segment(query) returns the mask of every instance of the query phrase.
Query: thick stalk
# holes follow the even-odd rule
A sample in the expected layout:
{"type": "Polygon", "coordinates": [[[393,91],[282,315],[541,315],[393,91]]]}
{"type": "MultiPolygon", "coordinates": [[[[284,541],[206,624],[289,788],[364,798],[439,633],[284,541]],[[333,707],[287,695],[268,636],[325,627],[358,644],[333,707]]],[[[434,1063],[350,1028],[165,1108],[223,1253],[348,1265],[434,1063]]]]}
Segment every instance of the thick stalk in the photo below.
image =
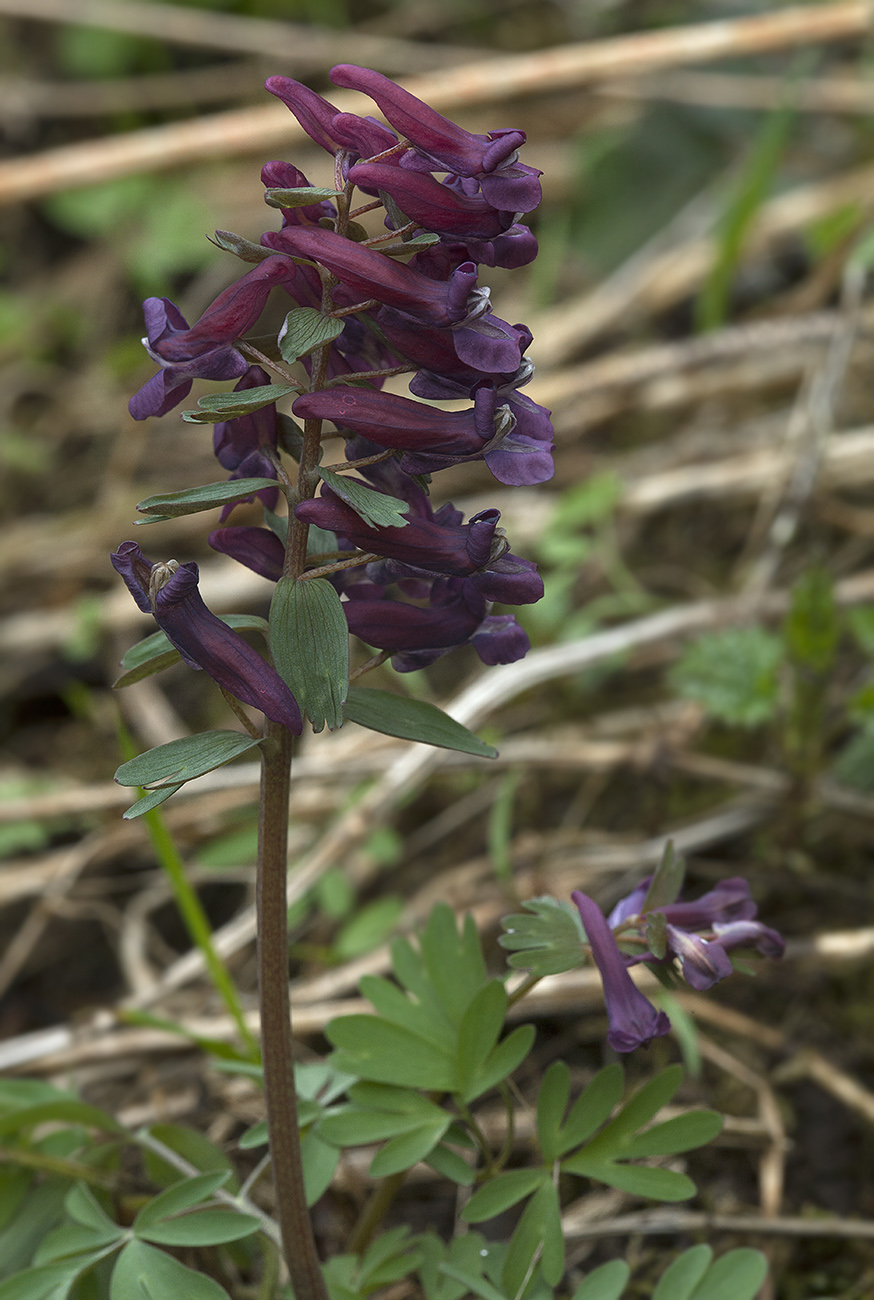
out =
{"type": "Polygon", "coordinates": [[[287,849],[291,735],[281,724],[269,723],[262,751],[262,781],[259,826],[259,860],[257,894],[258,930],[258,962],[264,1083],[271,1159],[283,1250],[296,1300],[328,1300],[305,1197],[292,1054],[292,1032],[288,983],[287,882],[287,849]]]}

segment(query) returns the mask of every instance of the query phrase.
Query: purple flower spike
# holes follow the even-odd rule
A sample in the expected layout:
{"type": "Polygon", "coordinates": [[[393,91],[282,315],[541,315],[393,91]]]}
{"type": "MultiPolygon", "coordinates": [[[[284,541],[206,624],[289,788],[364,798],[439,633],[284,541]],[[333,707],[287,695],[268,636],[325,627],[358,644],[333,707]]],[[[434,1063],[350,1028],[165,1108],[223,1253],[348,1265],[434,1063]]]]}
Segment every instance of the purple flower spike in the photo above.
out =
{"type": "MultiPolygon", "coordinates": [[[[540,201],[539,171],[517,164],[517,150],[526,140],[525,132],[509,129],[498,130],[485,135],[471,133],[452,122],[380,73],[353,65],[340,64],[330,71],[333,84],[363,92],[376,102],[391,125],[414,145],[430,164],[425,170],[445,170],[459,176],[479,179],[486,200],[495,208],[521,212],[531,211],[540,201]]],[[[418,160],[405,154],[400,165],[417,167],[418,160]]]]}
{"type": "Polygon", "coordinates": [[[630,1052],[640,1046],[647,1046],[653,1037],[669,1033],[670,1023],[666,1014],[656,1009],[638,989],[631,978],[612,932],[601,910],[593,900],[580,891],[575,891],[571,896],[580,913],[593,959],[601,974],[609,1024],[608,1042],[617,1052],[630,1052]]]}
{"type": "Polygon", "coordinates": [[[289,688],[272,667],[235,631],[230,628],[207,608],[198,590],[198,567],[194,562],[179,566],[174,571],[167,565],[155,576],[155,568],[134,541],[122,544],[111,557],[112,565],[122,577],[140,609],[149,613],[154,600],[154,615],[159,626],[189,666],[206,671],[218,684],[242,702],[260,710],[270,719],[283,725],[296,734],[302,733],[302,719],[298,706],[289,688]],[[154,582],[154,577],[164,577],[163,585],[154,582]]]}

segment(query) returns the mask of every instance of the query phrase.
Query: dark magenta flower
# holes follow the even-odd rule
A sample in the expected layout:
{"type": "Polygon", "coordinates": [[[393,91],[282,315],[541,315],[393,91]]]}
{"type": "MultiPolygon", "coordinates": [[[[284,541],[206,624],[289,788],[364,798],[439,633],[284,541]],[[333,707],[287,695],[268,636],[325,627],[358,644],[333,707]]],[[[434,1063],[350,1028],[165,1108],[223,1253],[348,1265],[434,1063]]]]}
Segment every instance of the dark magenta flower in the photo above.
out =
{"type": "Polygon", "coordinates": [[[737,948],[753,948],[762,955],[772,958],[780,958],[785,950],[785,940],[778,932],[758,921],[746,919],[722,923],[714,923],[713,930],[714,938],[712,942],[726,950],[737,948]]]}
{"type": "Polygon", "coordinates": [[[409,474],[430,473],[459,462],[482,458],[500,481],[512,484],[541,483],[553,475],[550,425],[546,444],[517,429],[516,416],[508,405],[498,406],[495,388],[480,387],[474,395],[474,406],[466,411],[448,412],[401,396],[341,385],[300,396],[292,409],[298,417],[328,419],[338,426],[363,435],[378,446],[396,448],[411,454],[403,456],[400,467],[409,474]]]}
{"type": "Polygon", "coordinates": [[[292,255],[310,259],[326,268],[354,293],[358,301],[378,300],[426,324],[448,327],[470,321],[489,312],[489,290],[476,288],[477,272],[474,263],[463,263],[446,282],[435,281],[379,252],[362,246],[330,230],[287,228],[282,233],[282,247],[292,255]]]}
{"type": "Polygon", "coordinates": [[[492,239],[509,229],[515,221],[515,213],[497,211],[480,196],[469,197],[438,181],[429,174],[418,173],[383,163],[360,162],[354,165],[348,173],[348,179],[361,188],[370,191],[385,191],[393,198],[404,215],[427,231],[479,240],[492,239]]]}
{"type": "Polygon", "coordinates": [[[218,529],[211,532],[208,537],[209,545],[216,551],[229,556],[271,581],[278,581],[282,574],[284,558],[284,548],[278,537],[268,529],[255,526],[244,526],[236,525],[218,529]]]}
{"type": "Polygon", "coordinates": [[[190,563],[172,568],[173,564],[154,566],[134,541],[122,544],[111,557],[112,565],[123,578],[138,606],[144,613],[153,612],[158,625],[190,667],[203,670],[232,695],[297,734],[302,730],[301,714],[292,693],[276,672],[237,632],[230,628],[208,609],[199,593],[197,564],[190,563]]]}
{"type": "Polygon", "coordinates": [[[408,672],[423,668],[451,650],[468,643],[472,645],[484,663],[491,665],[515,662],[526,654],[530,646],[527,635],[511,615],[496,616],[488,614],[488,603],[468,579],[438,578],[431,585],[427,605],[413,605],[384,596],[385,587],[369,583],[359,583],[348,588],[343,605],[350,631],[370,646],[391,652],[395,671],[408,672]]]}
{"type": "Polygon", "coordinates": [[[397,136],[385,126],[371,118],[363,118],[347,113],[340,113],[332,104],[303,84],[287,77],[276,75],[267,79],[265,86],[268,91],[282,100],[297,119],[302,128],[312,140],[330,153],[336,154],[342,150],[349,150],[364,158],[374,157],[397,144],[397,136]]]}
{"type": "Polygon", "coordinates": [[[524,132],[510,129],[497,130],[486,135],[472,133],[455,124],[380,73],[353,65],[341,64],[331,69],[330,76],[334,84],[363,92],[376,102],[390,124],[424,156],[422,160],[404,154],[400,165],[416,167],[423,161],[425,170],[447,171],[458,176],[476,178],[487,201],[496,208],[527,213],[540,203],[541,191],[537,178],[541,172],[517,163],[517,154],[526,137],[524,132]]]}
{"type": "Polygon", "coordinates": [[[233,345],[258,320],[273,286],[292,282],[295,266],[284,257],[271,256],[262,261],[219,295],[194,326],[189,327],[177,308],[166,298],[150,298],[143,304],[148,336],[142,341],[150,355],[162,368],[130,401],[129,410],[136,419],[165,414],[187,396],[194,378],[225,379],[237,378],[247,371],[250,363],[233,345]]]}
{"type": "Polygon", "coordinates": [[[382,307],[375,318],[390,345],[419,368],[451,377],[472,386],[484,379],[516,373],[522,363],[523,344],[527,346],[531,333],[526,338],[523,327],[511,326],[490,313],[447,330],[426,325],[391,307],[382,307]]]}
{"type": "Polygon", "coordinates": [[[579,911],[593,959],[601,975],[609,1024],[608,1042],[617,1052],[629,1052],[640,1046],[647,1046],[654,1036],[662,1036],[670,1031],[670,1023],[666,1014],[656,1009],[637,988],[627,970],[625,959],[619,949],[611,928],[597,904],[583,892],[575,891],[571,896],[579,911]]]}
{"type": "Polygon", "coordinates": [[[377,580],[395,580],[399,577],[437,574],[469,578],[485,599],[513,603],[532,603],[542,596],[543,585],[533,564],[510,554],[505,535],[497,528],[501,513],[493,508],[480,512],[466,524],[457,523],[458,513],[448,504],[432,517],[425,498],[406,513],[406,526],[373,526],[364,522],[357,513],[327,487],[319,498],[301,502],[295,509],[296,516],[335,534],[359,549],[383,556],[396,563],[387,566],[377,580]]]}

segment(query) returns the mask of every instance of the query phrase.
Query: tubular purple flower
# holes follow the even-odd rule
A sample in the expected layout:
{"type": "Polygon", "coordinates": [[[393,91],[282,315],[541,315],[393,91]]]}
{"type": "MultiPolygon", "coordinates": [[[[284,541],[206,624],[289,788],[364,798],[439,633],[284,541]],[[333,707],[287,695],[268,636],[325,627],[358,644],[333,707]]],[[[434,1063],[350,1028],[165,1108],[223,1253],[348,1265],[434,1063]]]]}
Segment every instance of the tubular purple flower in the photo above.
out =
{"type": "Polygon", "coordinates": [[[319,228],[306,229],[286,228],[282,233],[282,247],[293,255],[313,260],[333,273],[363,301],[373,299],[389,305],[426,324],[447,327],[465,322],[488,312],[488,290],[476,288],[477,272],[474,263],[463,263],[446,282],[434,281],[378,252],[361,246],[331,231],[319,228]]]}
{"type": "Polygon", "coordinates": [[[278,537],[268,529],[254,526],[241,526],[237,525],[218,529],[211,532],[208,538],[209,545],[217,552],[228,555],[260,575],[272,581],[278,581],[282,574],[284,557],[284,548],[278,537]]]}
{"type": "Polygon", "coordinates": [[[727,950],[739,947],[754,947],[761,955],[773,958],[781,958],[785,950],[785,940],[777,931],[757,921],[749,920],[739,920],[725,923],[716,923],[712,926],[714,935],[713,946],[718,945],[727,950]]]}
{"type": "Polygon", "coordinates": [[[468,197],[438,181],[432,176],[385,164],[363,162],[355,164],[349,171],[347,178],[364,190],[385,191],[394,199],[405,216],[426,230],[440,234],[485,240],[495,238],[510,228],[516,219],[515,212],[502,212],[495,209],[478,196],[468,197]]]}
{"type": "MultiPolygon", "coordinates": [[[[484,135],[472,133],[452,122],[380,73],[353,65],[341,64],[331,69],[330,78],[335,85],[362,91],[376,102],[391,125],[426,158],[425,170],[445,170],[459,176],[477,178],[489,203],[496,208],[524,212],[532,210],[540,201],[539,171],[517,164],[517,150],[527,139],[523,131],[504,129],[484,135]]],[[[419,160],[406,154],[401,161],[402,166],[418,166],[419,160]]]]}
{"type": "Polygon", "coordinates": [[[716,942],[710,942],[697,935],[668,924],[666,928],[668,947],[681,961],[682,976],[694,990],[703,991],[732,973],[733,967],[722,945],[716,942]]]}
{"type": "Polygon", "coordinates": [[[292,282],[296,267],[286,257],[272,256],[266,258],[219,295],[194,326],[190,327],[174,305],[166,299],[150,298],[143,304],[148,334],[143,341],[149,354],[162,368],[130,401],[129,409],[135,419],[165,414],[187,396],[194,378],[225,379],[237,378],[247,371],[250,363],[232,344],[257,321],[273,286],[292,282]]]}
{"type": "Polygon", "coordinates": [[[498,406],[495,388],[481,387],[474,395],[474,406],[465,411],[449,412],[393,394],[375,392],[355,386],[339,386],[302,395],[294,402],[293,411],[298,417],[328,419],[340,427],[366,436],[378,446],[396,448],[412,454],[403,456],[400,467],[409,474],[431,473],[456,462],[483,458],[500,482],[517,484],[541,482],[551,477],[554,470],[549,447],[516,431],[516,418],[508,405],[498,406]]]}
{"type": "Polygon", "coordinates": [[[202,670],[237,699],[262,711],[266,716],[297,734],[302,730],[301,714],[292,693],[273,668],[235,631],[230,628],[207,608],[198,590],[198,565],[190,563],[177,567],[174,573],[167,566],[161,576],[167,579],[156,590],[152,580],[155,567],[134,541],[122,544],[111,557],[112,565],[122,577],[140,609],[145,613],[152,609],[150,595],[154,600],[154,616],[159,626],[189,666],[202,670]]]}
{"type": "Polygon", "coordinates": [[[340,113],[332,104],[303,84],[287,77],[276,75],[268,78],[265,84],[266,89],[284,102],[309,137],[329,153],[336,154],[342,149],[352,150],[365,158],[373,157],[397,144],[397,136],[382,124],[370,118],[363,118],[347,113],[340,113]]]}
{"type": "Polygon", "coordinates": [[[530,332],[526,338],[522,327],[509,325],[490,313],[468,325],[456,326],[451,329],[429,327],[390,307],[382,307],[375,318],[390,344],[417,367],[469,383],[471,387],[482,380],[515,373],[521,365],[523,347],[530,343],[530,332]]]}
{"type": "Polygon", "coordinates": [[[325,487],[320,497],[301,502],[295,509],[296,516],[343,537],[355,546],[423,569],[459,576],[466,576],[485,566],[507,547],[502,534],[495,535],[500,513],[494,509],[481,512],[465,525],[445,525],[433,519],[406,516],[410,521],[404,526],[370,526],[335,493],[325,487]]]}
{"type": "Polygon", "coordinates": [[[709,891],[696,900],[688,902],[677,902],[655,909],[664,913],[668,923],[686,930],[708,929],[719,923],[748,920],[756,916],[758,905],[751,899],[749,884],[744,878],[736,877],[721,881],[713,890],[709,891]]]}
{"type": "Polygon", "coordinates": [[[449,651],[469,642],[485,664],[493,665],[514,662],[523,657],[530,647],[527,635],[511,615],[496,616],[487,614],[488,604],[469,580],[437,578],[431,585],[429,606],[416,606],[383,597],[384,587],[361,582],[349,588],[343,606],[350,630],[369,645],[392,652],[392,666],[399,672],[413,671],[428,665],[449,651]]]}
{"type": "Polygon", "coordinates": [[[608,1042],[617,1052],[629,1052],[640,1046],[647,1046],[653,1037],[665,1035],[670,1029],[670,1021],[665,1013],[656,1009],[637,988],[629,974],[611,929],[597,904],[583,892],[575,891],[571,896],[579,911],[594,961],[600,971],[609,1023],[608,1042]]]}

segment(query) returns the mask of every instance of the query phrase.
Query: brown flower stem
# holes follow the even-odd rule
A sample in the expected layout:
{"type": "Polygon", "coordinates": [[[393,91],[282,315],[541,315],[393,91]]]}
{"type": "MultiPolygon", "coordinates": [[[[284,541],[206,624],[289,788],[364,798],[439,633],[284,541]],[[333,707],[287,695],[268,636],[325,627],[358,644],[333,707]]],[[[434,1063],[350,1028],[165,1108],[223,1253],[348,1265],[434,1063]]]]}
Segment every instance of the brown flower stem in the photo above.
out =
{"type": "Polygon", "coordinates": [[[262,769],[257,892],[259,988],[264,1081],[270,1152],[283,1250],[296,1300],[328,1300],[326,1289],[306,1203],[295,1088],[290,1007],[288,988],[287,852],[291,735],[283,725],[270,722],[262,749],[262,769]]]}

